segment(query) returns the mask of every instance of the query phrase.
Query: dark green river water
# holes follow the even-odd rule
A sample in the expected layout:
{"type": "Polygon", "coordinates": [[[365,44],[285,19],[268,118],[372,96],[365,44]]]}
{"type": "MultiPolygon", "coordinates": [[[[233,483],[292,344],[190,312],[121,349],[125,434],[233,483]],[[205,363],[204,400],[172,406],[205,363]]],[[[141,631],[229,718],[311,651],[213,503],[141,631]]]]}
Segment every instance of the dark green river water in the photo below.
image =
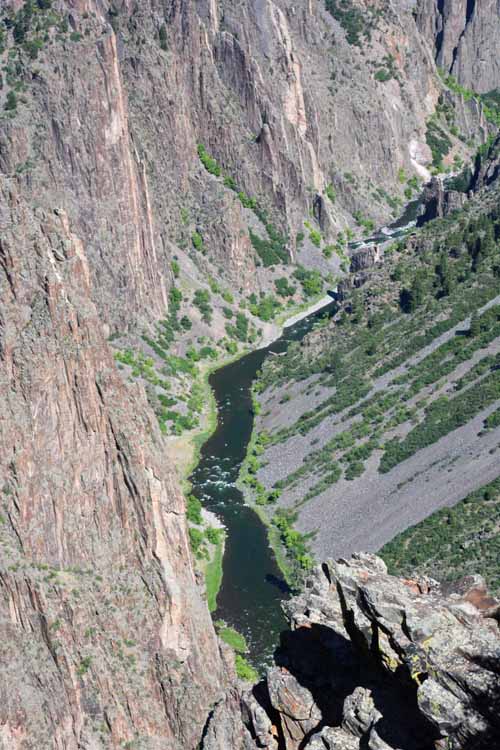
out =
{"type": "Polygon", "coordinates": [[[257,372],[270,352],[284,352],[291,341],[301,340],[319,318],[331,315],[335,308],[334,302],[284,330],[282,336],[266,348],[255,351],[212,374],[210,382],[217,403],[218,415],[217,429],[202,448],[199,464],[191,476],[192,490],[206,508],[216,513],[227,528],[226,546],[223,564],[223,581],[217,600],[218,606],[213,618],[222,619],[245,635],[250,649],[249,658],[258,667],[269,662],[279,639],[279,633],[287,626],[279,604],[287,595],[287,588],[268,543],[266,529],[256,514],[244,502],[242,493],[235,485],[251,434],[253,425],[251,386],[257,372]]]}

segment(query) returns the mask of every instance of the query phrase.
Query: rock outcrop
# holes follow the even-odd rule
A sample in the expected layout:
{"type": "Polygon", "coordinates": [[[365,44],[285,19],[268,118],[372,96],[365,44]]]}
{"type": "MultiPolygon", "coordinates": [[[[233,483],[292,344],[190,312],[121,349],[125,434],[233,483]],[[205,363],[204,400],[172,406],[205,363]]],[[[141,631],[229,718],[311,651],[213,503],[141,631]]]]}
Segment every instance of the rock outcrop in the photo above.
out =
{"type": "Polygon", "coordinates": [[[420,226],[436,218],[440,218],[462,208],[467,201],[467,197],[466,193],[455,190],[447,190],[442,179],[438,177],[434,177],[424,189],[422,199],[422,204],[419,216],[417,220],[417,225],[420,226]]]}
{"type": "Polygon", "coordinates": [[[478,578],[443,587],[431,579],[402,580],[388,575],[384,561],[373,555],[358,554],[347,560],[329,561],[318,567],[307,583],[305,592],[285,605],[292,631],[283,635],[276,666],[268,671],[267,682],[247,698],[248,721],[260,747],[312,750],[385,750],[478,749],[491,750],[500,740],[500,641],[494,601],[485,594],[483,582],[478,578]]]}
{"type": "Polygon", "coordinates": [[[350,273],[357,273],[373,267],[376,263],[380,262],[382,256],[381,251],[379,246],[375,244],[368,244],[352,252],[350,258],[350,273]]]}
{"type": "Polygon", "coordinates": [[[475,192],[496,182],[500,177],[500,134],[491,145],[489,149],[484,153],[479,153],[476,159],[474,171],[470,184],[470,189],[475,192]]]}

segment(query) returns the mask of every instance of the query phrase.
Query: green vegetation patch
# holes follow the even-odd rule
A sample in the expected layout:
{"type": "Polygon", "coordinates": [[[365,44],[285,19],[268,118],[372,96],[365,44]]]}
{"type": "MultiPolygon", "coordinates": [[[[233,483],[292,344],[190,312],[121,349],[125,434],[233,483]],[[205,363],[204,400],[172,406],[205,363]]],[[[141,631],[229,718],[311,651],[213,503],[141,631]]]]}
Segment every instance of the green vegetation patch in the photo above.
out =
{"type": "Polygon", "coordinates": [[[500,478],[469,495],[451,508],[445,508],[436,512],[420,523],[408,529],[383,547],[378,554],[385,560],[391,574],[409,576],[414,574],[429,575],[441,581],[453,581],[463,576],[478,573],[484,577],[491,592],[500,596],[500,569],[498,563],[500,556],[500,478]]]}
{"type": "Polygon", "coordinates": [[[307,541],[308,537],[293,528],[293,524],[297,519],[297,514],[285,509],[278,509],[272,520],[273,525],[277,528],[280,534],[280,540],[286,551],[291,579],[287,582],[298,585],[303,581],[304,575],[312,569],[313,565],[313,559],[309,551],[307,541]]]}
{"type": "Polygon", "coordinates": [[[325,0],[325,7],[345,31],[346,37],[349,44],[357,46],[361,46],[364,39],[369,40],[377,17],[380,13],[375,9],[368,7],[361,9],[350,0],[325,0]]]}
{"type": "Polygon", "coordinates": [[[439,170],[443,170],[443,159],[449,152],[452,146],[452,142],[444,130],[437,122],[435,118],[430,118],[427,124],[426,139],[427,144],[430,148],[432,153],[432,163],[435,168],[439,170]]]}
{"type": "Polygon", "coordinates": [[[215,624],[219,637],[235,651],[235,666],[238,677],[243,681],[255,683],[259,680],[259,674],[243,655],[248,652],[248,646],[245,637],[233,628],[229,626],[223,621],[217,621],[215,624]]]}
{"type": "Polygon", "coordinates": [[[419,450],[432,444],[450,432],[464,425],[483,409],[500,399],[500,368],[492,372],[475,385],[453,398],[441,397],[432,403],[426,410],[423,422],[415,427],[402,441],[396,438],[388,443],[380,463],[379,469],[380,473],[386,473],[398,464],[410,457],[419,450]]]}
{"type": "Polygon", "coordinates": [[[213,529],[212,527],[211,532],[207,532],[207,540],[214,539],[213,532],[217,532],[214,544],[215,546],[211,560],[207,564],[205,568],[205,578],[207,597],[207,603],[210,613],[215,612],[217,605],[217,595],[222,584],[223,570],[224,535],[221,529],[213,529]]]}
{"type": "Polygon", "coordinates": [[[219,177],[222,173],[221,167],[213,157],[207,152],[205,147],[203,144],[199,144],[197,148],[198,155],[203,165],[208,172],[214,176],[219,177]]]}

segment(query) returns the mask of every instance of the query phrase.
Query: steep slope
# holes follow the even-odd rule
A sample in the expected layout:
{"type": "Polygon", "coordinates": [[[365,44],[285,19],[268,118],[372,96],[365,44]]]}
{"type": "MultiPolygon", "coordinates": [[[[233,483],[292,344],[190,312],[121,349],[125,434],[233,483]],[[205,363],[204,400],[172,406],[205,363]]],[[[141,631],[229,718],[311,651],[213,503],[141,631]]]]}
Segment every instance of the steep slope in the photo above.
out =
{"type": "Polygon", "coordinates": [[[500,7],[497,0],[428,0],[417,0],[415,12],[417,24],[434,46],[435,59],[439,66],[456,77],[463,86],[474,89],[480,93],[486,93],[498,88],[500,79],[500,7]]]}
{"type": "MultiPolygon", "coordinates": [[[[293,557],[295,544],[286,539],[290,524],[296,519],[299,532],[309,535],[311,548],[318,556],[348,554],[359,548],[377,549],[409,525],[417,523],[439,507],[451,505],[498,476],[499,427],[496,417],[500,403],[498,375],[500,321],[498,185],[477,177],[490,172],[485,160],[480,157],[472,181],[487,185],[460,211],[451,211],[454,202],[448,199],[451,213],[396,243],[362,248],[352,254],[352,278],[340,285],[341,310],[332,321],[306,337],[301,347],[291,347],[287,355],[266,362],[259,384],[259,415],[256,422],[256,454],[249,463],[245,480],[250,488],[257,487],[257,499],[275,519],[275,525],[293,557]]],[[[490,166],[496,164],[498,144],[492,146],[488,158],[490,166]]],[[[295,551],[300,563],[304,545],[296,544],[295,551]]]]}
{"type": "Polygon", "coordinates": [[[451,508],[444,508],[415,526],[411,527],[393,539],[380,550],[380,554],[388,565],[391,573],[400,575],[421,574],[429,575],[441,581],[452,581],[480,570],[485,577],[489,590],[497,596],[500,592],[500,572],[498,564],[500,549],[499,521],[500,515],[500,478],[467,496],[451,508]]]}

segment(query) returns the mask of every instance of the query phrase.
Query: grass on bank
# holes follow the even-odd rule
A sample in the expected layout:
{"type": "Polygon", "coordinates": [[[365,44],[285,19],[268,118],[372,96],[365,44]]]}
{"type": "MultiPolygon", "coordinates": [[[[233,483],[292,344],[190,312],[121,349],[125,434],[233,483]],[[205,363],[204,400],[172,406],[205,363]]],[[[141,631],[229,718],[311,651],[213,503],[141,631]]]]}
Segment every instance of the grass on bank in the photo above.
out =
{"type": "Polygon", "coordinates": [[[220,620],[215,623],[218,636],[229,646],[235,651],[235,666],[238,677],[243,680],[250,682],[255,683],[259,680],[259,674],[243,655],[249,651],[245,637],[235,629],[229,626],[224,621],[220,620]]]}
{"type": "Polygon", "coordinates": [[[224,549],[224,536],[221,534],[218,542],[215,546],[214,552],[212,558],[207,564],[205,570],[205,578],[208,608],[211,613],[215,611],[217,595],[219,591],[222,582],[223,570],[222,566],[224,549]]]}

